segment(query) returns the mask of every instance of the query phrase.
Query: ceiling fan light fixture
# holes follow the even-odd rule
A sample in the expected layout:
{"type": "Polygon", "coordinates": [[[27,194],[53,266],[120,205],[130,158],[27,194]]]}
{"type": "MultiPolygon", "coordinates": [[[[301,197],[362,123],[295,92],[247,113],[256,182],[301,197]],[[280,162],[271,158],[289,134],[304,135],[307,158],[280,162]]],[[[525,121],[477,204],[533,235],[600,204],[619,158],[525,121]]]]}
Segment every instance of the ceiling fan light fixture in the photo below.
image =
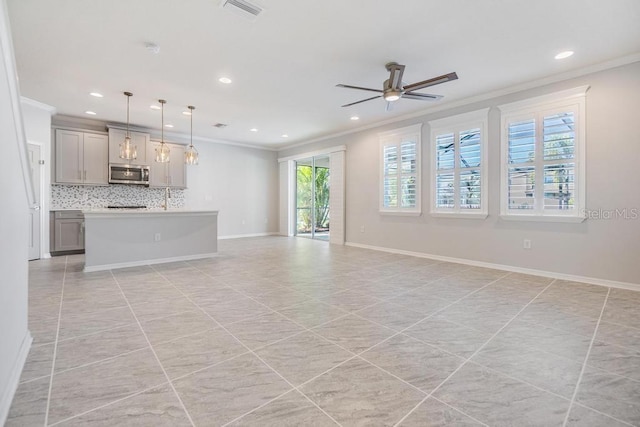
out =
{"type": "Polygon", "coordinates": [[[393,102],[399,100],[402,95],[401,91],[390,90],[384,93],[384,99],[389,102],[393,102]]]}
{"type": "Polygon", "coordinates": [[[119,144],[119,158],[126,160],[133,160],[137,158],[137,146],[132,144],[130,135],[129,126],[129,106],[130,98],[133,94],[130,92],[124,92],[124,94],[127,98],[127,125],[125,138],[123,142],[119,144]]]}

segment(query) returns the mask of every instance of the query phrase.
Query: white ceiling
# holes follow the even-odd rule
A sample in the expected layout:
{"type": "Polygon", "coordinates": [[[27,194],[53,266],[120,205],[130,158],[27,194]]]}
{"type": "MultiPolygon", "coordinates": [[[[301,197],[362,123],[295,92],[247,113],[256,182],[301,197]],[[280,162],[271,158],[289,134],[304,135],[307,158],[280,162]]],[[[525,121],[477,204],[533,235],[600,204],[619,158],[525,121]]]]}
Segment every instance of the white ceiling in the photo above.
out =
{"type": "Polygon", "coordinates": [[[126,99],[122,92],[131,90],[131,121],[134,125],[160,129],[160,113],[149,108],[159,98],[166,98],[165,123],[175,124],[171,132],[189,133],[189,118],[181,114],[189,104],[194,105],[194,134],[201,137],[275,148],[345,131],[433,107],[434,103],[402,99],[394,104],[394,111],[385,112],[385,102],[380,99],[343,109],[339,106],[376,94],[334,87],[338,83],[379,88],[388,75],[383,65],[392,60],[406,65],[403,81],[411,83],[453,71],[458,72],[459,80],[429,88],[426,92],[444,95],[439,105],[619,58],[640,52],[640,0],[324,0],[320,1],[276,0],[254,1],[266,10],[254,22],[220,7],[220,0],[7,0],[22,95],[56,107],[59,114],[89,118],[84,111],[96,111],[94,118],[110,122],[126,121],[126,99]],[[560,62],[553,58],[557,52],[574,49],[575,55],[560,62]],[[160,45],[160,54],[154,55],[144,47],[148,41],[160,45]],[[220,76],[227,76],[234,81],[229,86],[218,82],[220,76]],[[88,95],[93,90],[105,94],[101,100],[88,95]],[[223,130],[211,126],[218,122],[230,125],[223,130]],[[360,121],[350,121],[352,115],[360,116],[360,121]]]}

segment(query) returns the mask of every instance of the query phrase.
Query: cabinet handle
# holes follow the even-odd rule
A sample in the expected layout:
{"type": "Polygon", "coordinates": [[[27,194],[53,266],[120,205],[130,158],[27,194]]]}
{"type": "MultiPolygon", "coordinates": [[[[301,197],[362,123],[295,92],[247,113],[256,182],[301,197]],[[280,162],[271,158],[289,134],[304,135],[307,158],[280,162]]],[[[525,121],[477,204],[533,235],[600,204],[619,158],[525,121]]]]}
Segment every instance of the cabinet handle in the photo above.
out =
{"type": "Polygon", "coordinates": [[[85,169],[84,174],[84,179],[86,182],[87,176],[87,172],[85,169]]]}
{"type": "Polygon", "coordinates": [[[78,175],[77,177],[80,181],[82,178],[82,173],[79,169],[78,171],[78,175]]]}

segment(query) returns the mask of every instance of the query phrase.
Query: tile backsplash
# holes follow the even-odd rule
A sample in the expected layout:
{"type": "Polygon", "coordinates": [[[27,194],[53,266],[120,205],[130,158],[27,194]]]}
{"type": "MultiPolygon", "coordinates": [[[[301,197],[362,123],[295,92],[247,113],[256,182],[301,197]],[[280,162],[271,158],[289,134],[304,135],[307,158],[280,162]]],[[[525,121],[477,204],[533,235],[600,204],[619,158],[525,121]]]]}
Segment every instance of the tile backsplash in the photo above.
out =
{"type": "MultiPolygon", "coordinates": [[[[164,202],[164,188],[150,188],[142,186],[113,184],[108,186],[60,185],[53,184],[51,188],[51,210],[68,209],[78,209],[103,208],[109,205],[129,206],[134,205],[143,205],[149,208],[159,208],[164,202]]],[[[183,208],[185,203],[184,189],[172,189],[168,207],[175,208],[183,208]]]]}

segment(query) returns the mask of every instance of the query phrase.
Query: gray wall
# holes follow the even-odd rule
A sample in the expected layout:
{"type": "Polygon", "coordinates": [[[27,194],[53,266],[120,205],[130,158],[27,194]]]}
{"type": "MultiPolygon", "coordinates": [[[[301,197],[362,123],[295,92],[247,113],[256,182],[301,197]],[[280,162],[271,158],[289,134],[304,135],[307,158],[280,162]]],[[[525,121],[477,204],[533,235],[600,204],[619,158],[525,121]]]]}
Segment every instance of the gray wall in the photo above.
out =
{"type": "Polygon", "coordinates": [[[640,116],[640,62],[556,83],[471,104],[380,127],[280,151],[279,158],[342,144],[347,145],[346,174],[346,242],[438,255],[586,277],[640,284],[640,219],[591,219],[579,224],[522,222],[505,221],[499,218],[500,158],[500,114],[497,105],[583,85],[591,85],[587,95],[587,166],[587,210],[640,209],[640,133],[637,129],[640,116]],[[484,220],[434,218],[429,215],[430,180],[429,120],[492,106],[489,116],[489,217],[484,220]],[[379,171],[378,132],[424,122],[422,130],[422,207],[423,213],[420,217],[383,216],[378,213],[379,171]],[[532,250],[523,250],[523,239],[532,239],[532,250]],[[365,226],[365,233],[360,232],[361,226],[365,226]]]}
{"type": "Polygon", "coordinates": [[[28,256],[28,199],[25,187],[22,182],[23,173],[21,165],[19,149],[23,149],[17,129],[21,124],[20,110],[14,111],[13,106],[20,103],[16,90],[17,82],[13,73],[15,65],[11,46],[5,0],[0,2],[0,147],[2,151],[0,158],[0,182],[2,186],[2,207],[0,211],[0,391],[0,424],[3,424],[17,383],[18,375],[24,361],[20,356],[27,356],[21,350],[27,350],[31,340],[27,328],[28,256]]]}
{"type": "Polygon", "coordinates": [[[185,207],[189,208],[218,210],[218,236],[223,237],[270,233],[276,233],[279,227],[278,222],[278,165],[276,152],[223,144],[203,142],[194,144],[199,152],[199,166],[187,166],[187,176],[188,188],[185,192],[185,207]]]}

